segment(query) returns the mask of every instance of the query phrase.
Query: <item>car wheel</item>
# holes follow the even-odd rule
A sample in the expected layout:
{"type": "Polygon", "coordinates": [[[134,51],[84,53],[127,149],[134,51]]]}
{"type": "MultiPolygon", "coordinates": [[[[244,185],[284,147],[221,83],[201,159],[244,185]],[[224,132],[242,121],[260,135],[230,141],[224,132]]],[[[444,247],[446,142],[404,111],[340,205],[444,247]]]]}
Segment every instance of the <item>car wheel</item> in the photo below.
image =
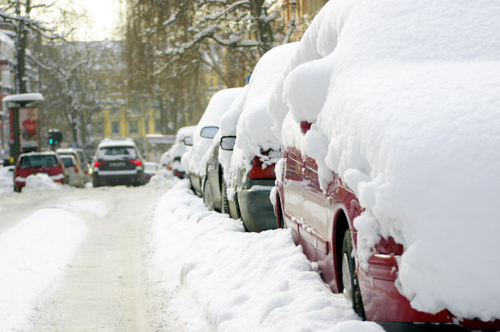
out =
{"type": "Polygon", "coordinates": [[[229,203],[227,197],[227,185],[223,178],[221,181],[222,185],[221,192],[222,199],[221,200],[221,213],[224,213],[229,214],[229,203]]]}
{"type": "Polygon", "coordinates": [[[208,181],[208,178],[206,178],[205,182],[203,187],[202,196],[204,203],[210,211],[214,211],[215,207],[214,208],[213,196],[211,191],[211,187],[208,181]]]}
{"type": "Polygon", "coordinates": [[[350,301],[354,310],[361,318],[365,319],[365,316],[358,279],[356,273],[356,263],[353,254],[353,248],[351,234],[349,228],[344,234],[342,250],[342,258],[341,275],[343,287],[343,292],[346,299],[350,301]]]}

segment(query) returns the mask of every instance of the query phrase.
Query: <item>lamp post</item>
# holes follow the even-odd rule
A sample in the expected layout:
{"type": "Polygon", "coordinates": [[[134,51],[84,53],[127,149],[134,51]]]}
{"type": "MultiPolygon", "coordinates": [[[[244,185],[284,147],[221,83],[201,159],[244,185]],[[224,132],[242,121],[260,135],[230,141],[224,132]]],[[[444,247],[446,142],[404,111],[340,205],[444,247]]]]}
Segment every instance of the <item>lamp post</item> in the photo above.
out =
{"type": "MultiPolygon", "coordinates": [[[[26,71],[25,56],[26,52],[28,31],[26,28],[25,20],[28,19],[31,11],[31,0],[25,0],[24,6],[26,14],[23,19],[19,20],[16,26],[16,61],[16,87],[17,93],[27,93],[27,79],[25,75],[26,71]]],[[[19,18],[21,14],[21,0],[18,0],[16,4],[16,14],[19,18]]]]}

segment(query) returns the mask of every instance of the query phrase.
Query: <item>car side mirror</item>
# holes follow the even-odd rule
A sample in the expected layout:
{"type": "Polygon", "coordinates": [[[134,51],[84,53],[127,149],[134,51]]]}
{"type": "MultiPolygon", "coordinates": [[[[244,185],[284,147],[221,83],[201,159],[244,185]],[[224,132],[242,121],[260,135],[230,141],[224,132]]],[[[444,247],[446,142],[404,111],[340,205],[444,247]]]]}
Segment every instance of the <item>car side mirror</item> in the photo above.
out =
{"type": "Polygon", "coordinates": [[[312,123],[310,122],[305,121],[301,121],[300,124],[300,128],[303,135],[304,135],[310,130],[312,123]]]}
{"type": "Polygon", "coordinates": [[[188,136],[184,137],[183,141],[184,145],[189,146],[193,146],[194,142],[193,141],[193,137],[191,136],[188,136]]]}
{"type": "Polygon", "coordinates": [[[216,126],[206,126],[208,127],[203,127],[200,132],[200,136],[204,138],[214,138],[219,128],[216,126]]]}
{"type": "Polygon", "coordinates": [[[225,151],[233,151],[234,146],[235,144],[236,136],[223,136],[221,139],[220,144],[220,148],[225,151]]]}

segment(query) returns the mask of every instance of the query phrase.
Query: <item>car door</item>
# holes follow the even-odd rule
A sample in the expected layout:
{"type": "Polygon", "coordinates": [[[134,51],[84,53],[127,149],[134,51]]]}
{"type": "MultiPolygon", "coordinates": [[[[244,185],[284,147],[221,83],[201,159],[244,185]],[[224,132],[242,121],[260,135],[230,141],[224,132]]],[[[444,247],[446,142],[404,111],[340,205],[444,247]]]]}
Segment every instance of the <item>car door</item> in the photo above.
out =
{"type": "Polygon", "coordinates": [[[300,236],[303,242],[308,244],[304,249],[309,257],[315,261],[321,261],[329,252],[329,247],[328,243],[329,237],[329,208],[327,196],[320,187],[317,162],[313,158],[307,157],[303,161],[304,165],[303,174],[300,190],[301,190],[301,210],[303,218],[303,223],[299,229],[300,236]]]}
{"type": "Polygon", "coordinates": [[[283,191],[283,216],[286,223],[287,227],[291,228],[295,238],[298,237],[298,228],[301,222],[302,213],[301,212],[301,188],[300,190],[303,174],[303,163],[301,153],[297,148],[291,147],[293,148],[288,148],[284,155],[284,168],[283,191]]]}

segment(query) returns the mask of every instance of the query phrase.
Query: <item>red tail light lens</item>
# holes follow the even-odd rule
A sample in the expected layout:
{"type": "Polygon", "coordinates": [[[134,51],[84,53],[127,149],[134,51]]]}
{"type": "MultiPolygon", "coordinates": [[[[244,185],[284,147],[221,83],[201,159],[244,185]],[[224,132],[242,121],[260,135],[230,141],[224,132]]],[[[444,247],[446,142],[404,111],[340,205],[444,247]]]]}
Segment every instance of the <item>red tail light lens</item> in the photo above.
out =
{"type": "Polygon", "coordinates": [[[99,160],[101,161],[97,161],[94,163],[94,167],[96,168],[100,166],[103,166],[105,163],[105,161],[99,160]]]}
{"type": "Polygon", "coordinates": [[[272,179],[276,177],[275,172],[275,164],[268,165],[263,168],[263,164],[259,156],[255,156],[253,160],[252,167],[249,173],[249,178],[252,179],[272,179]]]}
{"type": "Polygon", "coordinates": [[[74,167],[75,173],[79,173],[79,169],[78,169],[77,165],[74,165],[74,167]]]}
{"type": "Polygon", "coordinates": [[[142,164],[142,162],[141,161],[137,159],[132,159],[134,160],[129,160],[130,163],[135,165],[137,166],[141,166],[142,164]]]}
{"type": "Polygon", "coordinates": [[[387,239],[382,238],[380,242],[375,246],[375,250],[376,252],[381,254],[396,255],[402,255],[404,250],[403,245],[396,242],[393,237],[390,237],[387,239]]]}

